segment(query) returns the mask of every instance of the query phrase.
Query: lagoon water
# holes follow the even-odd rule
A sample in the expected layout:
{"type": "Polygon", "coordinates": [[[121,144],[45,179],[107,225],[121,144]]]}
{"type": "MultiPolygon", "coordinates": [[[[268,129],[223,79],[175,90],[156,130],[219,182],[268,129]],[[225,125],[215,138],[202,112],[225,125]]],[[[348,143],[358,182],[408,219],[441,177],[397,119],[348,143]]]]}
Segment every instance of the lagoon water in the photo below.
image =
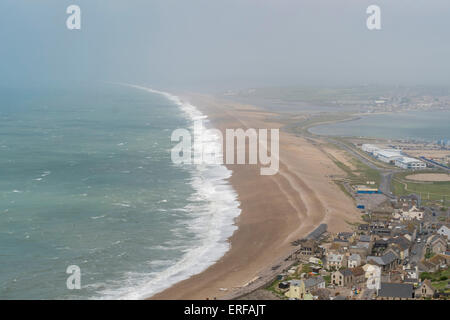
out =
{"type": "Polygon", "coordinates": [[[0,97],[0,299],[138,299],[147,297],[206,268],[224,254],[228,247],[227,239],[235,229],[232,221],[239,213],[236,195],[227,180],[231,173],[223,166],[194,166],[173,164],[170,159],[171,133],[175,128],[189,128],[196,117],[206,118],[193,107],[180,101],[175,97],[124,86],[106,85],[94,88],[64,89],[2,90],[0,97]],[[81,270],[81,290],[68,290],[66,284],[68,265],[78,265],[81,270]]]}
{"type": "Polygon", "coordinates": [[[382,138],[389,139],[405,139],[429,141],[434,141],[443,139],[450,140],[450,111],[432,111],[426,112],[423,111],[419,112],[395,113],[385,114],[367,115],[356,120],[316,126],[309,129],[313,134],[326,135],[362,137],[382,138]]]}

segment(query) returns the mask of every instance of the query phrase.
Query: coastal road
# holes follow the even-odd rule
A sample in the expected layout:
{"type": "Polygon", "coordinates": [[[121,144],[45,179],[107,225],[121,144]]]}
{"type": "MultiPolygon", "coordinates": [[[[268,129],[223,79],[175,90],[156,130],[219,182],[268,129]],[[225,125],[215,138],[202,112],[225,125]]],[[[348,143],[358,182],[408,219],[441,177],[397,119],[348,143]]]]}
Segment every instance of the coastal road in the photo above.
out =
{"type": "Polygon", "coordinates": [[[380,183],[380,191],[387,196],[391,198],[395,198],[394,194],[393,196],[390,186],[391,188],[391,183],[392,177],[395,171],[394,170],[390,171],[382,170],[381,169],[379,170],[381,178],[380,183]]]}

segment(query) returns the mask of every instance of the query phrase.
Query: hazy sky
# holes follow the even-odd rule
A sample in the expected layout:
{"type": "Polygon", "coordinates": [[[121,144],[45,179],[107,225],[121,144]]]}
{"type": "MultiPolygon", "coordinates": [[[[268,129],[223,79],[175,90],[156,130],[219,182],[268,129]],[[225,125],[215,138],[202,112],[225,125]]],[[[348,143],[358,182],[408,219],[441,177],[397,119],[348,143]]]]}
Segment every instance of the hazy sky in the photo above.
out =
{"type": "Polygon", "coordinates": [[[450,0],[200,0],[0,0],[0,86],[17,86],[24,84],[46,84],[93,80],[130,82],[150,85],[161,88],[216,89],[279,85],[328,85],[401,84],[450,85],[450,0]],[[373,3],[381,7],[382,31],[369,31],[366,26],[366,8],[373,3]],[[67,18],[66,9],[71,4],[80,5],[82,12],[82,30],[68,30],[65,23],[67,18]]]}

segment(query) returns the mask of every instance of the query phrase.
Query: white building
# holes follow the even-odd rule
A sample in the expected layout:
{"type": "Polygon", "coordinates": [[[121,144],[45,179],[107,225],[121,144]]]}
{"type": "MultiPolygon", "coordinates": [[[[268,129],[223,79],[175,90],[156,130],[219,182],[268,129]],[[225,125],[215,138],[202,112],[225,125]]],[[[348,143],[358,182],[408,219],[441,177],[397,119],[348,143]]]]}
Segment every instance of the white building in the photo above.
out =
{"type": "Polygon", "coordinates": [[[355,268],[361,265],[361,258],[359,254],[352,254],[348,259],[348,268],[355,268]]]}
{"type": "Polygon", "coordinates": [[[437,231],[439,235],[443,235],[443,236],[447,237],[447,240],[450,240],[450,229],[446,226],[445,225],[443,226],[437,231]]]}
{"type": "Polygon", "coordinates": [[[344,255],[342,254],[327,253],[326,260],[327,268],[331,268],[334,267],[338,269],[342,267],[344,262],[344,255]]]}
{"type": "Polygon", "coordinates": [[[411,169],[413,170],[422,169],[426,168],[426,164],[424,162],[414,158],[406,157],[400,157],[402,158],[395,159],[395,165],[401,168],[406,169],[411,169]]]}
{"type": "Polygon", "coordinates": [[[386,149],[382,150],[377,151],[379,152],[374,152],[374,154],[379,160],[384,162],[387,163],[393,163],[398,159],[403,157],[402,154],[401,150],[389,149],[386,149]]]}
{"type": "Polygon", "coordinates": [[[397,210],[399,211],[394,212],[393,217],[394,219],[398,219],[402,221],[421,220],[423,219],[424,212],[420,210],[415,206],[412,207],[412,208],[406,211],[402,210],[397,210]]]}
{"type": "Polygon", "coordinates": [[[379,290],[381,287],[381,269],[379,266],[368,264],[367,264],[362,267],[364,269],[365,273],[365,278],[367,279],[366,286],[369,289],[375,289],[379,290]]]}
{"type": "Polygon", "coordinates": [[[375,152],[375,151],[379,151],[380,149],[376,146],[372,144],[363,144],[361,148],[363,149],[361,150],[368,153],[372,153],[371,154],[375,152]]]}

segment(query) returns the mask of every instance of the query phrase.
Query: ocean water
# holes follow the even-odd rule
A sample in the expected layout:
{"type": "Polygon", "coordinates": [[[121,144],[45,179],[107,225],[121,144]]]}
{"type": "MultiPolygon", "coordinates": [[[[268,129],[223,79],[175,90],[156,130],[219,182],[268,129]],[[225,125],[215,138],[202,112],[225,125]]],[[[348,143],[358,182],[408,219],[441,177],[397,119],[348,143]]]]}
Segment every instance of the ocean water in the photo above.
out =
{"type": "MultiPolygon", "coordinates": [[[[228,249],[228,239],[236,229],[233,222],[240,212],[236,194],[227,180],[232,173],[221,165],[176,165],[170,160],[171,134],[175,128],[191,128],[194,119],[208,119],[194,107],[171,95],[142,88],[117,85],[104,85],[90,88],[65,89],[1,90],[0,98],[0,299],[143,299],[205,269],[220,258],[228,249]],[[68,265],[78,265],[81,270],[81,290],[69,290],[66,285],[68,265]]],[[[212,144],[217,143],[217,137],[211,136],[203,143],[212,144]]]]}
{"type": "Polygon", "coordinates": [[[395,113],[372,115],[364,116],[356,120],[323,125],[310,128],[310,132],[321,135],[328,135],[381,138],[390,139],[405,139],[423,141],[435,141],[443,139],[450,140],[450,111],[416,111],[412,112],[395,113]]]}

